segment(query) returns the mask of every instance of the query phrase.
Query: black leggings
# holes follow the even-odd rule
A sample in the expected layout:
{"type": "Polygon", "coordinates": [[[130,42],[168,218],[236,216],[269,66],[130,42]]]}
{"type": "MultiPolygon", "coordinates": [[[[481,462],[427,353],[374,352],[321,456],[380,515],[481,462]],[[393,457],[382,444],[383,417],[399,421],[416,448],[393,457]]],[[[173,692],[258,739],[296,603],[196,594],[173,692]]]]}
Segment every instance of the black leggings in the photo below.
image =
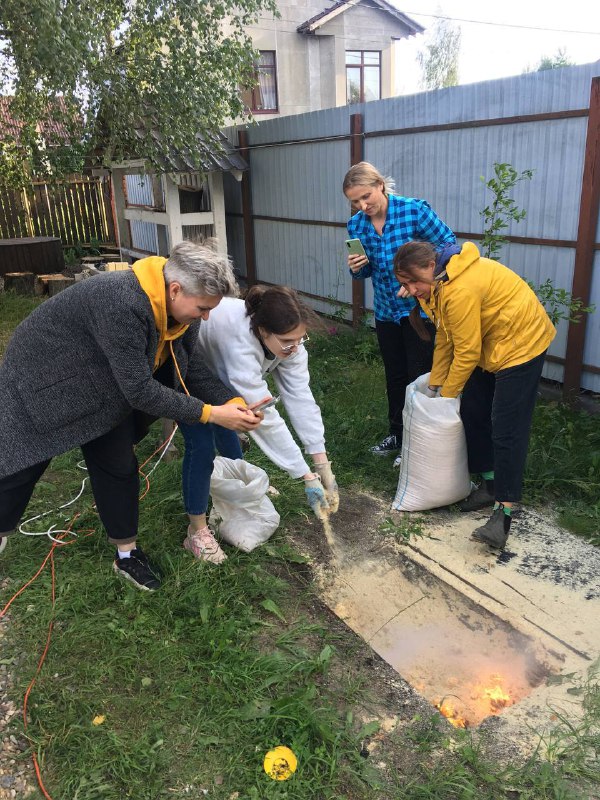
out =
{"type": "Polygon", "coordinates": [[[492,374],[477,367],[466,384],[462,397],[460,411],[465,429],[470,473],[477,473],[494,471],[495,498],[500,501],[515,502],[521,499],[523,477],[527,456],[531,423],[537,395],[537,391],[545,356],[545,352],[530,361],[492,374]]]}

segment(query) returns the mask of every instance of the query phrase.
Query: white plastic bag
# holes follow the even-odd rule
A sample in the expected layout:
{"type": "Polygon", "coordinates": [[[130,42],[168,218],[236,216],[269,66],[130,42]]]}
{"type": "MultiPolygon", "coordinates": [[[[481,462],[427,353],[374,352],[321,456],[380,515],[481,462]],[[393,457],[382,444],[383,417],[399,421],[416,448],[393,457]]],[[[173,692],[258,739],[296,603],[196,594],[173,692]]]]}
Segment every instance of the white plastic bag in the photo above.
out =
{"type": "Polygon", "coordinates": [[[392,508],[401,511],[419,511],[448,505],[459,501],[468,496],[471,487],[464,429],[459,413],[460,403],[459,398],[428,397],[427,392],[430,373],[419,377],[407,387],[403,418],[403,440],[398,487],[392,508]]]}
{"type": "Polygon", "coordinates": [[[220,537],[230,544],[245,552],[249,552],[269,538],[279,525],[280,517],[266,493],[269,487],[269,478],[264,470],[242,459],[233,460],[218,455],[215,459],[210,488],[213,504],[208,521],[218,530],[220,537]]]}

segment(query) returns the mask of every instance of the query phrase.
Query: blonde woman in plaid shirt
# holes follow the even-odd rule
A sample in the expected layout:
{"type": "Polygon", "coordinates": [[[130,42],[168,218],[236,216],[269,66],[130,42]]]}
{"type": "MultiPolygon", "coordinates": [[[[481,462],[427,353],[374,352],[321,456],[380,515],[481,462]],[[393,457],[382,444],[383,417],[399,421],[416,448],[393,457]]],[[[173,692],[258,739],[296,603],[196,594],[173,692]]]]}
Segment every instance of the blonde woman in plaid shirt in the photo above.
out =
{"type": "Polygon", "coordinates": [[[376,333],[385,371],[388,402],[389,434],[379,443],[369,449],[375,455],[386,455],[398,452],[401,448],[403,431],[402,416],[407,385],[419,376],[431,370],[433,351],[433,327],[428,320],[424,324],[432,328],[431,342],[425,342],[417,336],[407,319],[416,302],[410,297],[397,297],[400,286],[394,275],[393,258],[400,246],[414,239],[429,242],[439,248],[456,243],[455,235],[424,200],[403,197],[392,192],[393,180],[384,177],[370,162],[359,162],[348,171],[343,181],[343,191],[357,213],[347,222],[348,236],[360,239],[367,255],[348,255],[348,266],[354,280],[372,279],[374,294],[374,309],[376,333]]]}

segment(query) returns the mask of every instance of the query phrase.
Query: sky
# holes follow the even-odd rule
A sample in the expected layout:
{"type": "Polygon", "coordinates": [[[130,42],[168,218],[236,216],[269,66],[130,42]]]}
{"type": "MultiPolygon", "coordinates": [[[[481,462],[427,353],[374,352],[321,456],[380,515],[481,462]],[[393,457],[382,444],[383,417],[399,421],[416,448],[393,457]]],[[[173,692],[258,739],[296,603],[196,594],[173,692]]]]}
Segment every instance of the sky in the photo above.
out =
{"type": "MultiPolygon", "coordinates": [[[[535,68],[542,57],[555,55],[562,48],[571,62],[578,64],[590,63],[600,59],[600,2],[596,0],[571,0],[560,2],[553,0],[502,0],[492,3],[484,3],[479,0],[394,0],[395,6],[426,28],[430,28],[436,20],[433,15],[449,16],[461,30],[461,47],[459,63],[459,84],[469,83],[522,74],[528,67],[535,68]]],[[[416,52],[426,43],[426,33],[397,44],[397,81],[399,93],[404,94],[420,90],[419,81],[421,74],[415,63],[416,52]]]]}

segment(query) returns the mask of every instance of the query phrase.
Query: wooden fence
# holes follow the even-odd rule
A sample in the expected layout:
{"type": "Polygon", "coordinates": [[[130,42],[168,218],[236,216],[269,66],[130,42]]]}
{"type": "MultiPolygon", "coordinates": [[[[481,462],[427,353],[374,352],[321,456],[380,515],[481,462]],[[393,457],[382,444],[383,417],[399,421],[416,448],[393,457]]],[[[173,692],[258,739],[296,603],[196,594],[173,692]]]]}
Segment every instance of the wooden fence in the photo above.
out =
{"type": "Polygon", "coordinates": [[[110,192],[110,178],[75,176],[62,183],[51,184],[35,180],[27,189],[15,190],[0,187],[0,238],[13,238],[47,236],[59,237],[65,247],[83,244],[116,242],[110,192]]]}

